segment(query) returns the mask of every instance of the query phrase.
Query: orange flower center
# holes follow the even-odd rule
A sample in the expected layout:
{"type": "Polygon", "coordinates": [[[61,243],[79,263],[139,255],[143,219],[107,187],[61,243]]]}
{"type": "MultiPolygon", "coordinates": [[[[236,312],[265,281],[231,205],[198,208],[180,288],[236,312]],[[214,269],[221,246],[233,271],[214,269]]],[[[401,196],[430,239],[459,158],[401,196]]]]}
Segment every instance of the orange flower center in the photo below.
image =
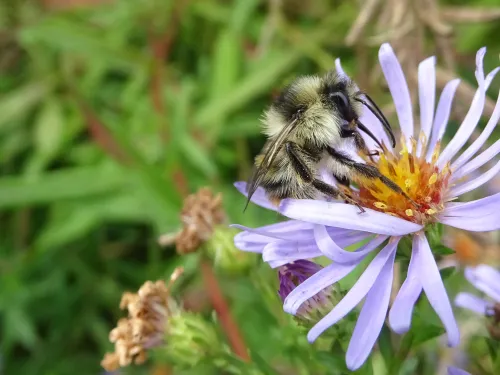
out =
{"type": "Polygon", "coordinates": [[[449,163],[445,165],[443,169],[439,169],[436,164],[439,156],[440,144],[437,144],[431,158],[430,162],[426,161],[425,155],[426,143],[424,139],[423,143],[423,150],[420,157],[416,155],[417,145],[416,139],[412,139],[412,152],[408,150],[403,136],[401,142],[403,148],[398,154],[394,154],[384,149],[384,153],[380,154],[378,161],[373,163],[380,171],[384,175],[400,186],[407,195],[413,202],[388,187],[379,180],[373,180],[363,179],[360,184],[359,199],[361,205],[367,207],[414,222],[424,225],[435,221],[435,217],[444,207],[444,196],[446,192],[451,174],[449,163]]]}

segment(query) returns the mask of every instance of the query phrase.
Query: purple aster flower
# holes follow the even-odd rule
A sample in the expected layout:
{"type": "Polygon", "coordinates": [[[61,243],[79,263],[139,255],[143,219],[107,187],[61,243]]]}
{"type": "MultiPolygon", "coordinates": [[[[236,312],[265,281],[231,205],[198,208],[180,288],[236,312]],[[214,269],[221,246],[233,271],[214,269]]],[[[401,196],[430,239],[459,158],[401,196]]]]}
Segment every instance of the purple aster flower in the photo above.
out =
{"type": "MultiPolygon", "coordinates": [[[[460,80],[451,80],[442,91],[436,107],[435,103],[436,91],[435,57],[428,58],[418,65],[418,78],[420,113],[420,133],[416,134],[409,90],[399,62],[389,44],[383,44],[379,52],[379,60],[395,104],[402,134],[402,150],[397,154],[386,148],[375,163],[382,173],[398,184],[412,200],[418,203],[418,208],[379,182],[361,181],[358,197],[366,212],[360,214],[357,206],[333,201],[284,199],[277,208],[267,198],[262,188],[252,197],[254,203],[279,212],[292,220],[259,228],[236,226],[244,231],[235,237],[235,243],[241,250],[262,253],[263,259],[274,268],[298,260],[326,256],[333,262],[294,288],[284,300],[284,311],[295,315],[304,302],[325,288],[336,283],[351,272],[368,254],[381,247],[362,275],[340,302],[309,331],[308,338],[311,343],[327,329],[338,322],[364,300],[346,355],[348,369],[354,370],[360,367],[368,357],[378,337],[388,311],[393,279],[393,267],[398,243],[403,236],[412,236],[412,252],[406,279],[399,290],[389,312],[389,325],[398,335],[409,331],[413,307],[423,291],[446,329],[449,346],[459,344],[459,332],[453,311],[425,232],[429,226],[438,223],[472,231],[489,231],[500,229],[500,193],[465,203],[456,202],[456,198],[485,184],[500,171],[500,162],[478,177],[466,180],[500,152],[500,140],[483,151],[479,152],[496,126],[500,116],[500,99],[496,104],[493,114],[478,138],[460,153],[481,118],[488,88],[499,68],[485,75],[483,69],[484,48],[478,51],[476,59],[476,76],[478,87],[466,116],[451,140],[446,146],[441,143],[448,123],[452,102],[460,80]],[[354,252],[345,250],[346,246],[362,241],[366,243],[354,252]]],[[[374,134],[386,144],[390,144],[381,124],[370,111],[365,111],[361,122],[368,125],[374,134]]],[[[245,195],[246,183],[237,183],[236,187],[245,195]]],[[[337,72],[345,74],[337,60],[337,72]]],[[[374,147],[373,140],[366,138],[369,147],[374,147]]]]}
{"type": "Polygon", "coordinates": [[[467,267],[465,270],[465,277],[473,286],[487,295],[491,300],[483,299],[472,294],[463,292],[458,294],[455,299],[455,305],[468,309],[478,314],[493,318],[493,324],[487,327],[491,336],[500,338],[500,272],[488,265],[480,265],[473,267],[467,267]]]}

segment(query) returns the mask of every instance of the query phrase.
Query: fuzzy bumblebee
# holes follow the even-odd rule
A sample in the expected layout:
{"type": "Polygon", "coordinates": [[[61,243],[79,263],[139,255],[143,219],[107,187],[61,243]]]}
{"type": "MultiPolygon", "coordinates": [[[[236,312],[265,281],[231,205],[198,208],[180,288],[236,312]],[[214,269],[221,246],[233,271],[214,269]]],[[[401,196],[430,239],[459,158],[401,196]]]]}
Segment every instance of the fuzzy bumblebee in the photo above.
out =
{"type": "Polygon", "coordinates": [[[358,88],[355,82],[332,71],[322,77],[314,76],[299,77],[287,87],[283,91],[264,114],[263,121],[264,132],[268,138],[261,152],[255,159],[255,168],[248,186],[248,203],[258,187],[264,188],[270,200],[277,205],[284,198],[307,199],[315,199],[322,194],[330,197],[341,198],[352,203],[357,204],[345,191],[326,183],[320,179],[320,171],[324,169],[330,172],[342,186],[348,186],[357,176],[372,179],[378,179],[393,190],[406,196],[399,186],[383,175],[375,166],[355,161],[342,151],[342,146],[352,140],[358,152],[370,157],[377,155],[378,151],[370,151],[359,131],[363,131],[383,149],[382,144],[360,120],[361,115],[365,107],[373,113],[381,122],[390,136],[394,148],[395,139],[388,121],[373,100],[358,88]]]}

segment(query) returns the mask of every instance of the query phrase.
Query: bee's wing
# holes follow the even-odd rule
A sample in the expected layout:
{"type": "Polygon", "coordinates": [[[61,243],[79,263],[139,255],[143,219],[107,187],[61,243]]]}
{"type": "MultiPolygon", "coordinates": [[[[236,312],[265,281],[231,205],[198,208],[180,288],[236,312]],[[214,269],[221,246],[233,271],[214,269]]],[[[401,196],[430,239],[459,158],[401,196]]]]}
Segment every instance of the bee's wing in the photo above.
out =
{"type": "Polygon", "coordinates": [[[249,182],[247,190],[248,195],[247,202],[245,208],[247,207],[253,195],[259,186],[279,151],[288,137],[295,128],[297,124],[297,120],[296,118],[284,127],[275,139],[270,142],[272,142],[269,146],[263,158],[259,165],[255,168],[252,176],[249,182]]]}

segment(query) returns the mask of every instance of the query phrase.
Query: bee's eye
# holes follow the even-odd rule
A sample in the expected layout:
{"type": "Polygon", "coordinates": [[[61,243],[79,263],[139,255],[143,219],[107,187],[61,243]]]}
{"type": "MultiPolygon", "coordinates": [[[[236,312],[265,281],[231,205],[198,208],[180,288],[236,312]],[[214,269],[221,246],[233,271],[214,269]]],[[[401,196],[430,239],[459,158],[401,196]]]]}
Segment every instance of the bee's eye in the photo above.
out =
{"type": "Polygon", "coordinates": [[[329,93],[329,98],[334,104],[338,106],[339,109],[344,109],[348,108],[348,100],[344,93],[337,91],[338,92],[333,92],[329,93]]]}

